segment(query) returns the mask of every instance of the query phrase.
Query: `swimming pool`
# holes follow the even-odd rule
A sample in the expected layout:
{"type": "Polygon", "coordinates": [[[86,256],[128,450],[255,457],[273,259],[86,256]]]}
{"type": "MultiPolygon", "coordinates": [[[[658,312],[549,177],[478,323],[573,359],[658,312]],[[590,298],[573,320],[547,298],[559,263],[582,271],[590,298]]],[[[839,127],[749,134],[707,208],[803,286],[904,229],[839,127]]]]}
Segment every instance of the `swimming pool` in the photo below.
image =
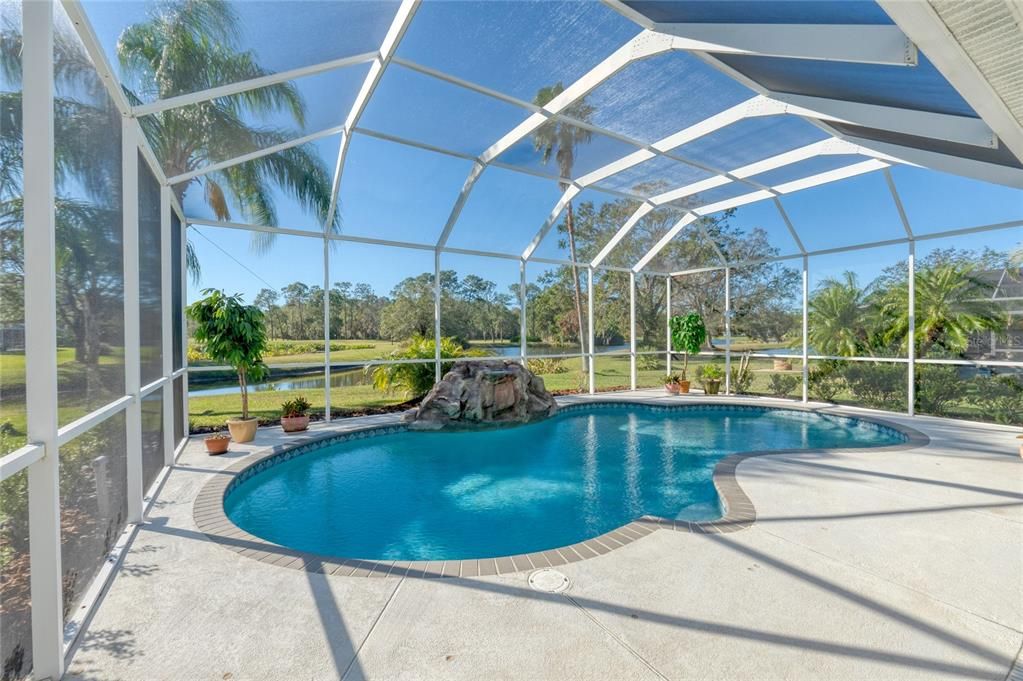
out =
{"type": "Polygon", "coordinates": [[[224,494],[224,512],[236,525],[257,537],[303,552],[376,560],[449,560],[505,556],[566,546],[612,530],[644,515],[704,521],[721,516],[721,505],[713,481],[714,466],[727,455],[744,451],[892,446],[906,441],[906,436],[896,430],[865,420],[793,410],[729,405],[664,407],[622,403],[573,406],[546,421],[517,427],[480,431],[445,432],[371,431],[277,455],[239,473],[224,494]]]}

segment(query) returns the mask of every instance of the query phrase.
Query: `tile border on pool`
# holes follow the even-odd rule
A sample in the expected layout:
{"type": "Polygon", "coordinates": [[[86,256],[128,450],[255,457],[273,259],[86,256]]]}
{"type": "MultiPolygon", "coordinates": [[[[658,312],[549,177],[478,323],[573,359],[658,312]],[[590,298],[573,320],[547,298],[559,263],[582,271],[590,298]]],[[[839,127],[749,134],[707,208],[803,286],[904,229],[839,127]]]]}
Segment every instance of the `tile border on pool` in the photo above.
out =
{"type": "Polygon", "coordinates": [[[600,556],[637,540],[658,529],[705,534],[730,533],[751,527],[757,519],[755,506],[738,482],[736,476],[738,465],[746,459],[769,455],[846,452],[856,453],[905,450],[925,446],[930,441],[928,436],[914,428],[873,416],[843,413],[832,407],[818,408],[799,405],[753,405],[717,400],[666,404],[655,399],[612,399],[561,401],[560,413],[592,408],[625,408],[638,405],[667,411],[736,409],[796,411],[863,421],[905,437],[904,443],[876,447],[750,451],[728,455],[715,465],[713,481],[726,513],[713,521],[684,521],[651,516],[644,516],[606,533],[572,545],[533,553],[482,559],[434,561],[400,561],[353,559],[320,555],[280,546],[250,534],[234,524],[224,513],[223,499],[232,488],[249,477],[291,458],[341,441],[368,438],[407,430],[406,426],[396,421],[384,424],[370,424],[340,432],[311,433],[296,437],[287,443],[257,450],[210,477],[193,502],[193,518],[197,526],[210,540],[243,556],[281,567],[342,576],[437,578],[490,576],[558,566],[600,556]]]}

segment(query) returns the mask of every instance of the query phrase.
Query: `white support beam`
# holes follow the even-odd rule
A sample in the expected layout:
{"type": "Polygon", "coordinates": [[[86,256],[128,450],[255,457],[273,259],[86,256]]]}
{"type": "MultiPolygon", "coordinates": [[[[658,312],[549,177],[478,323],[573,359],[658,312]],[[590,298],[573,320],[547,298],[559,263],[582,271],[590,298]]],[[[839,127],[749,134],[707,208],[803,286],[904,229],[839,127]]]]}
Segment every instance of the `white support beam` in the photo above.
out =
{"type": "Polygon", "coordinates": [[[161,239],[160,243],[161,283],[161,329],[162,373],[168,379],[162,388],[162,420],[164,465],[172,465],[175,448],[173,420],[173,362],[175,351],[173,345],[173,281],[172,264],[174,259],[172,253],[171,215],[172,207],[171,201],[172,189],[167,186],[160,186],[160,215],[161,239]]]}
{"type": "Polygon", "coordinates": [[[783,205],[776,195],[773,201],[780,216],[785,224],[787,229],[795,243],[799,251],[799,253],[805,255],[807,251],[796,229],[783,205]]]}
{"type": "Polygon", "coordinates": [[[783,103],[785,113],[832,122],[842,123],[988,148],[997,148],[998,137],[983,120],[977,118],[855,102],[792,94],[771,92],[770,98],[783,103]]]}
{"type": "Polygon", "coordinates": [[[654,143],[652,146],[659,151],[669,151],[707,135],[744,119],[757,116],[777,115],[782,113],[782,105],[761,95],[757,95],[750,99],[733,106],[654,143]]]}
{"type": "Polygon", "coordinates": [[[728,174],[740,179],[744,179],[811,158],[823,155],[850,154],[856,154],[860,152],[858,147],[842,140],[830,138],[807,145],[730,170],[728,174]]]}
{"type": "Polygon", "coordinates": [[[522,358],[522,365],[526,368],[528,361],[527,308],[527,285],[526,262],[523,258],[519,260],[519,289],[520,311],[519,320],[520,330],[520,354],[522,358]]]}
{"type": "Polygon", "coordinates": [[[788,58],[906,66],[917,64],[917,51],[915,46],[898,27],[889,25],[698,23],[656,23],[652,30],[676,37],[675,48],[721,54],[744,54],[788,58]]]}
{"type": "Polygon", "coordinates": [[[656,207],[650,202],[645,202],[640,205],[593,259],[590,264],[591,268],[599,266],[611,251],[633,228],[644,217],[652,211],[656,207]]]}
{"type": "Polygon", "coordinates": [[[895,22],[924,52],[932,63],[998,136],[1005,145],[1018,159],[1023,160],[1023,127],[995,91],[981,71],[952,34],[934,9],[924,0],[877,0],[879,4],[895,22]]]}
{"type": "MultiPolygon", "coordinates": [[[[629,275],[630,326],[630,390],[635,391],[637,388],[637,353],[636,324],[636,273],[630,270],[629,275]]],[[[593,298],[591,290],[589,298],[593,298]]]]}
{"type": "Polygon", "coordinates": [[[801,332],[802,388],[802,402],[808,402],[809,353],[808,350],[808,312],[809,290],[809,270],[808,266],[809,258],[805,253],[802,257],[802,271],[801,290],[802,294],[801,321],[801,332]]]}
{"type": "Polygon", "coordinates": [[[475,161],[458,195],[447,220],[437,241],[436,248],[441,249],[445,246],[448,239],[468,199],[470,194],[476,183],[486,169],[487,165],[479,161],[475,161]]]}
{"type": "Polygon", "coordinates": [[[725,353],[725,394],[731,394],[731,348],[732,344],[731,327],[731,268],[726,266],[724,270],[725,276],[725,287],[724,294],[725,298],[724,311],[725,333],[726,342],[725,353]]]}
{"type": "Polygon", "coordinates": [[[901,222],[908,238],[912,239],[914,235],[902,201],[897,189],[891,172],[889,168],[885,168],[883,173],[890,192],[891,196],[899,214],[901,222]]]}
{"type": "MultiPolygon", "coordinates": [[[[833,170],[774,186],[770,190],[779,194],[786,194],[859,175],[889,167],[887,163],[876,159],[871,159],[833,170]]],[[[771,193],[764,197],[769,198],[771,193]]]]}
{"type": "Polygon", "coordinates": [[[752,192],[728,199],[698,207],[693,210],[697,215],[702,216],[707,215],[759,201],[771,198],[775,195],[770,190],[757,190],[752,192]]]}
{"type": "Polygon", "coordinates": [[[589,394],[595,394],[596,390],[595,371],[595,332],[594,309],[594,268],[590,265],[587,269],[587,331],[589,354],[587,364],[588,390],[589,394]]]}
{"type": "Polygon", "coordinates": [[[916,326],[915,305],[916,301],[915,294],[915,242],[910,240],[908,244],[908,255],[907,259],[908,273],[908,330],[907,397],[907,411],[909,416],[913,416],[915,411],[915,365],[916,357],[915,336],[916,326]]]}
{"type": "Polygon", "coordinates": [[[666,315],[666,323],[665,327],[666,339],[666,373],[670,375],[672,372],[672,348],[671,325],[672,301],[671,292],[672,294],[672,277],[668,275],[665,279],[666,285],[666,299],[665,303],[666,315]]]}
{"type": "Polygon", "coordinates": [[[538,232],[523,252],[521,256],[524,260],[529,260],[567,206],[581,190],[578,185],[572,184],[566,188],[562,196],[538,232]]]}
{"type": "Polygon", "coordinates": [[[382,42],[378,55],[371,65],[368,73],[345,119],[344,132],[339,151],[332,183],[331,196],[324,227],[325,231],[329,231],[329,227],[334,224],[340,190],[340,184],[352,132],[356,127],[364,111],[377,87],[401,40],[404,36],[420,4],[420,0],[403,0],[382,42]]]}
{"type": "Polygon", "coordinates": [[[59,498],[59,455],[57,437],[58,425],[56,403],[57,387],[56,284],[54,115],[53,4],[50,0],[39,0],[21,5],[23,34],[22,65],[24,234],[24,304],[26,376],[31,376],[25,387],[28,443],[43,447],[43,456],[28,467],[28,501],[33,679],[59,679],[64,672],[60,503],[59,498]]]}
{"type": "Polygon", "coordinates": [[[564,89],[538,112],[531,115],[481,154],[480,159],[483,163],[488,163],[542,126],[549,118],[563,111],[632,62],[644,59],[673,50],[673,39],[669,36],[648,31],[644,31],[625,44],[577,80],[564,89]]]}
{"type": "Polygon", "coordinates": [[[125,393],[132,398],[125,411],[127,455],[126,468],[127,496],[127,524],[141,523],[143,516],[141,383],[140,301],[139,190],[138,152],[135,121],[125,116],[122,120],[122,202],[123,290],[124,340],[124,371],[125,393]]]}
{"type": "Polygon", "coordinates": [[[200,91],[162,99],[153,102],[132,107],[131,112],[133,116],[140,117],[243,93],[300,78],[373,61],[378,57],[379,52],[368,52],[359,54],[245,80],[200,91]]]}
{"type": "MultiPolygon", "coordinates": [[[[698,218],[694,213],[687,214],[667,231],[661,238],[632,268],[634,272],[638,272],[644,269],[654,257],[688,225],[698,218]]],[[[669,280],[669,291],[670,289],[670,278],[669,280]]]]}
{"type": "Polygon", "coordinates": [[[181,418],[182,424],[182,431],[186,440],[189,436],[190,431],[189,414],[189,385],[188,368],[189,364],[188,349],[188,341],[189,335],[186,315],[188,283],[187,249],[188,245],[187,231],[188,223],[185,219],[183,212],[179,210],[178,215],[180,222],[180,266],[181,298],[182,306],[180,311],[181,337],[181,353],[183,373],[181,374],[182,388],[181,418]]]}
{"type": "Polygon", "coordinates": [[[733,181],[725,175],[718,175],[692,183],[688,185],[664,192],[653,197],[649,201],[655,205],[661,205],[727,184],[733,181]]]}
{"type": "Polygon", "coordinates": [[[332,420],[331,397],[331,346],[330,319],[330,251],[331,242],[325,235],[322,241],[323,259],[323,290],[324,294],[323,301],[324,351],[324,377],[325,381],[324,390],[324,422],[328,423],[332,420]]]}
{"type": "Polygon", "coordinates": [[[333,127],[322,130],[265,148],[257,150],[222,161],[210,164],[205,166],[167,179],[165,184],[174,185],[202,176],[219,171],[301,145],[326,137],[339,134],[344,130],[344,126],[333,126],[333,127]]]}
{"type": "Polygon", "coordinates": [[[435,351],[434,359],[435,367],[435,382],[440,382],[442,377],[441,364],[441,286],[440,282],[441,264],[441,252],[439,249],[434,251],[434,279],[433,283],[434,293],[434,329],[435,351]]]}

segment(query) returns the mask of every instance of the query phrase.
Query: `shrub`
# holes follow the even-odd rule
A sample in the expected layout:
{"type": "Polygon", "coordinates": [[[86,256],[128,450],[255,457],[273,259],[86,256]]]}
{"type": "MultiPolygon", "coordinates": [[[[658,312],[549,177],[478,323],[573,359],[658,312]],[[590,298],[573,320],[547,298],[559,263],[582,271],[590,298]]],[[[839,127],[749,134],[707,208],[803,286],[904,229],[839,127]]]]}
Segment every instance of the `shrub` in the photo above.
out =
{"type": "Polygon", "coordinates": [[[915,371],[915,384],[916,407],[919,412],[932,415],[943,416],[949,414],[951,406],[957,401],[965,397],[964,392],[966,385],[961,381],[958,368],[953,366],[917,364],[915,371]]]}
{"type": "Polygon", "coordinates": [[[743,394],[748,393],[752,385],[754,378],[750,365],[750,352],[743,352],[738,359],[738,363],[733,363],[731,371],[731,386],[732,391],[738,394],[743,394]]]}
{"type": "Polygon", "coordinates": [[[843,368],[842,374],[852,394],[866,405],[873,407],[896,410],[905,408],[906,380],[907,373],[906,366],[902,364],[884,363],[851,362],[843,368]]]}
{"type": "Polygon", "coordinates": [[[674,385],[679,383],[681,379],[678,374],[669,373],[665,375],[664,380],[663,378],[664,385],[674,385]]]}
{"type": "Polygon", "coordinates": [[[562,358],[536,358],[527,360],[527,367],[529,371],[535,374],[541,375],[558,374],[565,373],[569,370],[564,365],[562,358]]]}
{"type": "MultiPolygon", "coordinates": [[[[383,365],[367,368],[367,372],[372,375],[373,385],[378,390],[388,392],[400,392],[408,399],[420,397],[428,393],[435,383],[435,365],[431,362],[424,363],[383,365]]],[[[389,355],[389,359],[411,359],[434,360],[436,347],[434,339],[415,335],[403,348],[394,351],[389,355]]],[[[466,350],[457,339],[449,337],[441,338],[440,355],[442,359],[484,356],[484,352],[473,350],[466,350]]],[[[441,366],[442,375],[451,369],[453,362],[444,362],[441,366]]]]}
{"type": "Polygon", "coordinates": [[[841,362],[834,360],[825,360],[816,366],[810,368],[808,374],[808,389],[811,395],[820,401],[832,402],[843,386],[843,380],[841,376],[841,362]]]}
{"type": "Polygon", "coordinates": [[[660,368],[662,355],[658,354],[656,355],[639,355],[637,358],[637,369],[646,371],[655,370],[660,368]]]}
{"type": "Polygon", "coordinates": [[[771,394],[776,397],[788,397],[797,387],[799,380],[796,376],[781,374],[772,374],[770,379],[769,388],[771,394]]]}
{"type": "Polygon", "coordinates": [[[1023,384],[1018,377],[1007,375],[988,378],[977,377],[976,381],[983,381],[981,389],[972,391],[972,396],[995,422],[1010,425],[1019,425],[1023,420],[1023,384]]]}

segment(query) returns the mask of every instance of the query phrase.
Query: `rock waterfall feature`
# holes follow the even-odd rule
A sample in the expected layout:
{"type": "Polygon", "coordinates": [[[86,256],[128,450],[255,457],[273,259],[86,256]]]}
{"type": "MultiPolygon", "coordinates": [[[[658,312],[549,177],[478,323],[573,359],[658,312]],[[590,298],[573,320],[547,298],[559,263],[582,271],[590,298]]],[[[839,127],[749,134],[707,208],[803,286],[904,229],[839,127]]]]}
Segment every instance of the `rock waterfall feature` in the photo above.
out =
{"type": "Polygon", "coordinates": [[[533,374],[519,363],[507,360],[472,360],[455,364],[431,390],[416,409],[406,412],[402,419],[413,429],[425,430],[525,423],[549,417],[557,412],[557,404],[553,396],[546,390],[543,379],[533,374]]]}

